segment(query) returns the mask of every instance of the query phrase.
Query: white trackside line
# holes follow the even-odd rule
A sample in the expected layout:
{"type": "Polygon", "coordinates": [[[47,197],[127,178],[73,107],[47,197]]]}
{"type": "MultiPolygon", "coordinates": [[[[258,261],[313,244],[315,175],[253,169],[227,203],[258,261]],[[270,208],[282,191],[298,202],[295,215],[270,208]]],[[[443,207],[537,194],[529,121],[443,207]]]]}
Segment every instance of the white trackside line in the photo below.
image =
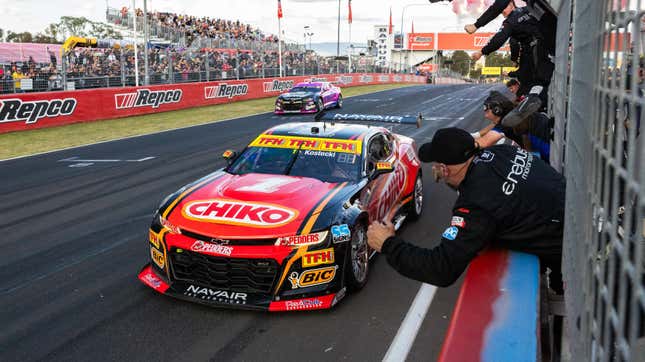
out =
{"type": "Polygon", "coordinates": [[[423,283],[420,288],[393,341],[383,359],[384,362],[394,362],[405,361],[430,306],[437,288],[429,284],[423,283]]]}

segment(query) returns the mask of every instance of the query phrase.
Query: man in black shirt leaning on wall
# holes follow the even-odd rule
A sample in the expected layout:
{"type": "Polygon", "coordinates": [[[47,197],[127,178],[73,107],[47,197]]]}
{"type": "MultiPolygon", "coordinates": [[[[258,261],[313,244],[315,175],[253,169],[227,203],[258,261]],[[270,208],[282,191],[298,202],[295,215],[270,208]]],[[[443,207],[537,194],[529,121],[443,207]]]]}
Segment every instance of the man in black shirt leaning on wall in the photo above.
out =
{"type": "Polygon", "coordinates": [[[440,245],[430,249],[416,246],[396,236],[394,227],[390,221],[375,221],[368,228],[367,234],[369,246],[385,255],[389,264],[404,276],[441,287],[449,286],[457,280],[472,259],[486,247],[499,247],[533,254],[539,256],[544,272],[546,266],[551,270],[550,281],[552,289],[559,294],[563,293],[561,268],[565,192],[565,178],[529,152],[514,146],[498,145],[483,149],[479,148],[470,134],[464,130],[456,128],[445,128],[437,131],[431,142],[421,146],[419,152],[420,159],[424,162],[434,162],[433,171],[450,187],[458,191],[459,196],[454,206],[450,224],[443,234],[440,245]]]}

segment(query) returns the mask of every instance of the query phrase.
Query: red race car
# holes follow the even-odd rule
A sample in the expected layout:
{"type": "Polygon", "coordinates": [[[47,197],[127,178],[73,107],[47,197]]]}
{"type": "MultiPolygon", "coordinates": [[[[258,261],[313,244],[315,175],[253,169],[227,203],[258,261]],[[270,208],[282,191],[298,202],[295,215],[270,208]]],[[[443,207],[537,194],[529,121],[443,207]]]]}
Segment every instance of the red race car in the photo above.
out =
{"type": "Polygon", "coordinates": [[[355,124],[363,121],[405,123],[419,123],[421,117],[343,114],[327,115],[320,113],[314,122],[287,123],[272,128],[259,135],[240,154],[229,150],[224,153],[228,166],[183,187],[162,201],[149,230],[150,263],[141,270],[138,279],[158,292],[182,299],[218,306],[275,311],[321,309],[333,307],[349,291],[360,290],[367,282],[372,250],[367,246],[366,229],[370,221],[391,218],[397,227],[407,218],[414,219],[420,215],[423,204],[422,175],[415,142],[411,138],[393,133],[384,127],[355,124]]]}

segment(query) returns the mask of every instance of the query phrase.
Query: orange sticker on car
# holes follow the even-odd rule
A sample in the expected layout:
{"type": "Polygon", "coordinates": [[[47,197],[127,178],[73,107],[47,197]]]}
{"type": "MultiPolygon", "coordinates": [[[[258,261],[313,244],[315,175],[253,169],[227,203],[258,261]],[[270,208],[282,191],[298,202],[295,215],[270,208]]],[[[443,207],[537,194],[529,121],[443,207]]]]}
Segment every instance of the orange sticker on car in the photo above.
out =
{"type": "Polygon", "coordinates": [[[318,250],[309,252],[302,256],[302,265],[304,268],[309,267],[325,264],[334,264],[334,248],[328,248],[326,249],[318,250]]]}

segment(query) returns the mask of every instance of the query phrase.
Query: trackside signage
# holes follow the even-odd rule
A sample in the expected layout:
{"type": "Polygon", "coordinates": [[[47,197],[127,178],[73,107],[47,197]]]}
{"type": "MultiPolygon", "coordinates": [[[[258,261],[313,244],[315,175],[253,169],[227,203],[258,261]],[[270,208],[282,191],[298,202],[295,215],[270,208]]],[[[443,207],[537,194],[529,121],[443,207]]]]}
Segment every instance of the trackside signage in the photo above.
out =
{"type": "Polygon", "coordinates": [[[248,84],[235,84],[231,85],[226,83],[222,83],[215,86],[208,86],[204,88],[204,95],[205,99],[222,98],[226,98],[230,99],[234,97],[246,95],[249,89],[248,84]]]}
{"type": "Polygon", "coordinates": [[[116,109],[121,109],[137,107],[147,107],[158,108],[161,104],[176,103],[181,102],[182,94],[181,89],[173,89],[156,91],[148,89],[138,89],[137,92],[116,94],[114,95],[116,109]]]}
{"type": "Polygon", "coordinates": [[[275,79],[270,82],[265,82],[263,83],[264,91],[265,93],[282,92],[283,92],[293,87],[295,81],[291,80],[281,80],[275,79]]]}
{"type": "MultiPolygon", "coordinates": [[[[232,80],[161,85],[153,85],[138,87],[104,88],[70,91],[48,92],[30,92],[0,96],[0,133],[64,125],[74,123],[126,117],[195,107],[227,103],[243,100],[273,97],[288,90],[300,82],[332,80],[340,84],[341,88],[361,85],[380,84],[391,81],[388,75],[370,73],[358,73],[354,74],[326,74],[322,76],[301,76],[261,79],[232,80]]],[[[425,82],[425,77],[408,76],[395,78],[394,82],[419,83],[425,82]]]]}
{"type": "Polygon", "coordinates": [[[36,101],[23,101],[20,99],[6,99],[0,100],[0,123],[5,122],[20,122],[24,121],[25,124],[31,124],[35,123],[40,119],[47,117],[54,117],[71,115],[74,111],[77,104],[76,99],[72,98],[56,99],[36,101]]]}

